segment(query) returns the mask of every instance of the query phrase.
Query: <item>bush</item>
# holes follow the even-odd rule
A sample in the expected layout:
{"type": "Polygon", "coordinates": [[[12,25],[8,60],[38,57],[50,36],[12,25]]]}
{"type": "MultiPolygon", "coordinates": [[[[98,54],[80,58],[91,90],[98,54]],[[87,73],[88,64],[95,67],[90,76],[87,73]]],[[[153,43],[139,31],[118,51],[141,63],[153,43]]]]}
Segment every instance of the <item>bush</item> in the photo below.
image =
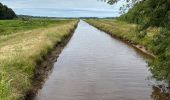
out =
{"type": "Polygon", "coordinates": [[[170,32],[169,30],[165,28],[161,28],[160,31],[160,33],[156,36],[155,37],[153,40],[153,46],[151,48],[153,52],[157,55],[157,59],[154,61],[155,62],[151,64],[151,68],[150,69],[153,74],[154,77],[160,80],[164,80],[170,82],[170,32]]]}

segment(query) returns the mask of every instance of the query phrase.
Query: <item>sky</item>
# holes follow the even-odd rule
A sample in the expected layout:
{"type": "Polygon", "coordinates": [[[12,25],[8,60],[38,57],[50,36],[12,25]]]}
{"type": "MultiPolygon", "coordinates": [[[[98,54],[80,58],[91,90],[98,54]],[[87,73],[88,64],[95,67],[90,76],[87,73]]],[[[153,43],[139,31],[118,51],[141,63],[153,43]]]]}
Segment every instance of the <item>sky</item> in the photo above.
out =
{"type": "Polygon", "coordinates": [[[56,17],[115,17],[120,15],[119,13],[119,9],[122,4],[121,2],[116,3],[118,4],[113,5],[109,5],[106,3],[99,0],[0,0],[0,2],[6,5],[14,10],[17,14],[37,16],[41,16],[56,17]]]}

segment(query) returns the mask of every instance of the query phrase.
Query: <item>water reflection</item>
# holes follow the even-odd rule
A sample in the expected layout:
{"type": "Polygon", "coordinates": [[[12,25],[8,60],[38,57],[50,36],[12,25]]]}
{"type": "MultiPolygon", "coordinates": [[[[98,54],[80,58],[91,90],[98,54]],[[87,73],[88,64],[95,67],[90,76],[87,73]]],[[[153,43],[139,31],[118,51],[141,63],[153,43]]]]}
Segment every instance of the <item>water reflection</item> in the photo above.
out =
{"type": "Polygon", "coordinates": [[[82,21],[81,20],[70,42],[63,51],[58,59],[58,61],[54,64],[54,68],[52,73],[49,78],[46,82],[43,87],[39,92],[35,100],[169,100],[169,91],[167,91],[167,87],[160,86],[154,85],[155,81],[152,79],[147,79],[147,77],[152,75],[149,70],[147,66],[146,60],[137,52],[133,48],[122,42],[118,40],[112,38],[108,35],[102,32],[82,21]]]}

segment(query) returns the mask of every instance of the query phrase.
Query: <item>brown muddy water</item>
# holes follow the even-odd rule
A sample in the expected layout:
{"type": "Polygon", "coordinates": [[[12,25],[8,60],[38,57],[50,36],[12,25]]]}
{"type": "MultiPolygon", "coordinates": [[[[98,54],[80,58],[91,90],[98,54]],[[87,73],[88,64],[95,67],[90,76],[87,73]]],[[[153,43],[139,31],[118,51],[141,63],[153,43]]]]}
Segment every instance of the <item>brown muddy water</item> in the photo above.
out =
{"type": "Polygon", "coordinates": [[[42,89],[40,90],[34,100],[162,100],[154,98],[161,95],[156,87],[153,87],[154,82],[152,80],[148,80],[148,76],[152,75],[148,70],[146,61],[139,53],[135,51],[135,49],[120,41],[115,39],[91,26],[84,21],[80,21],[78,26],[73,36],[70,41],[60,55],[56,63],[55,61],[54,67],[49,77],[44,84],[42,89]]]}

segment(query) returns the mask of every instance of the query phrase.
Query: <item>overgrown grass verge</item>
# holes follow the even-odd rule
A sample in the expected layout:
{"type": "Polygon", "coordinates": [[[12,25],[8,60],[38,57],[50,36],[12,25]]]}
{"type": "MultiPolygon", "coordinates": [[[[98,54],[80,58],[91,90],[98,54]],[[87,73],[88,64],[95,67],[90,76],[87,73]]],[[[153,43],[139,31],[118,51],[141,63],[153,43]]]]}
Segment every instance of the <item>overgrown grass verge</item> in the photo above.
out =
{"type": "Polygon", "coordinates": [[[74,30],[77,23],[77,21],[75,20],[71,20],[54,25],[50,27],[36,29],[23,32],[19,32],[14,34],[10,34],[2,37],[0,39],[0,99],[3,100],[17,100],[22,99],[25,94],[31,87],[31,80],[34,74],[35,67],[37,63],[42,61],[43,57],[48,54],[57,43],[62,42],[62,39],[68,35],[74,30]]]}
{"type": "Polygon", "coordinates": [[[152,47],[152,43],[153,37],[157,34],[158,34],[159,29],[157,28],[149,28],[146,32],[146,33],[144,32],[138,33],[138,29],[137,31],[138,26],[134,24],[128,24],[128,23],[116,20],[111,20],[107,19],[103,20],[99,19],[91,19],[89,20],[84,20],[87,22],[97,28],[108,33],[113,36],[121,39],[127,42],[128,42],[137,48],[142,50],[143,52],[148,54],[152,56],[155,56],[151,53],[153,52],[149,49],[152,47]]]}

